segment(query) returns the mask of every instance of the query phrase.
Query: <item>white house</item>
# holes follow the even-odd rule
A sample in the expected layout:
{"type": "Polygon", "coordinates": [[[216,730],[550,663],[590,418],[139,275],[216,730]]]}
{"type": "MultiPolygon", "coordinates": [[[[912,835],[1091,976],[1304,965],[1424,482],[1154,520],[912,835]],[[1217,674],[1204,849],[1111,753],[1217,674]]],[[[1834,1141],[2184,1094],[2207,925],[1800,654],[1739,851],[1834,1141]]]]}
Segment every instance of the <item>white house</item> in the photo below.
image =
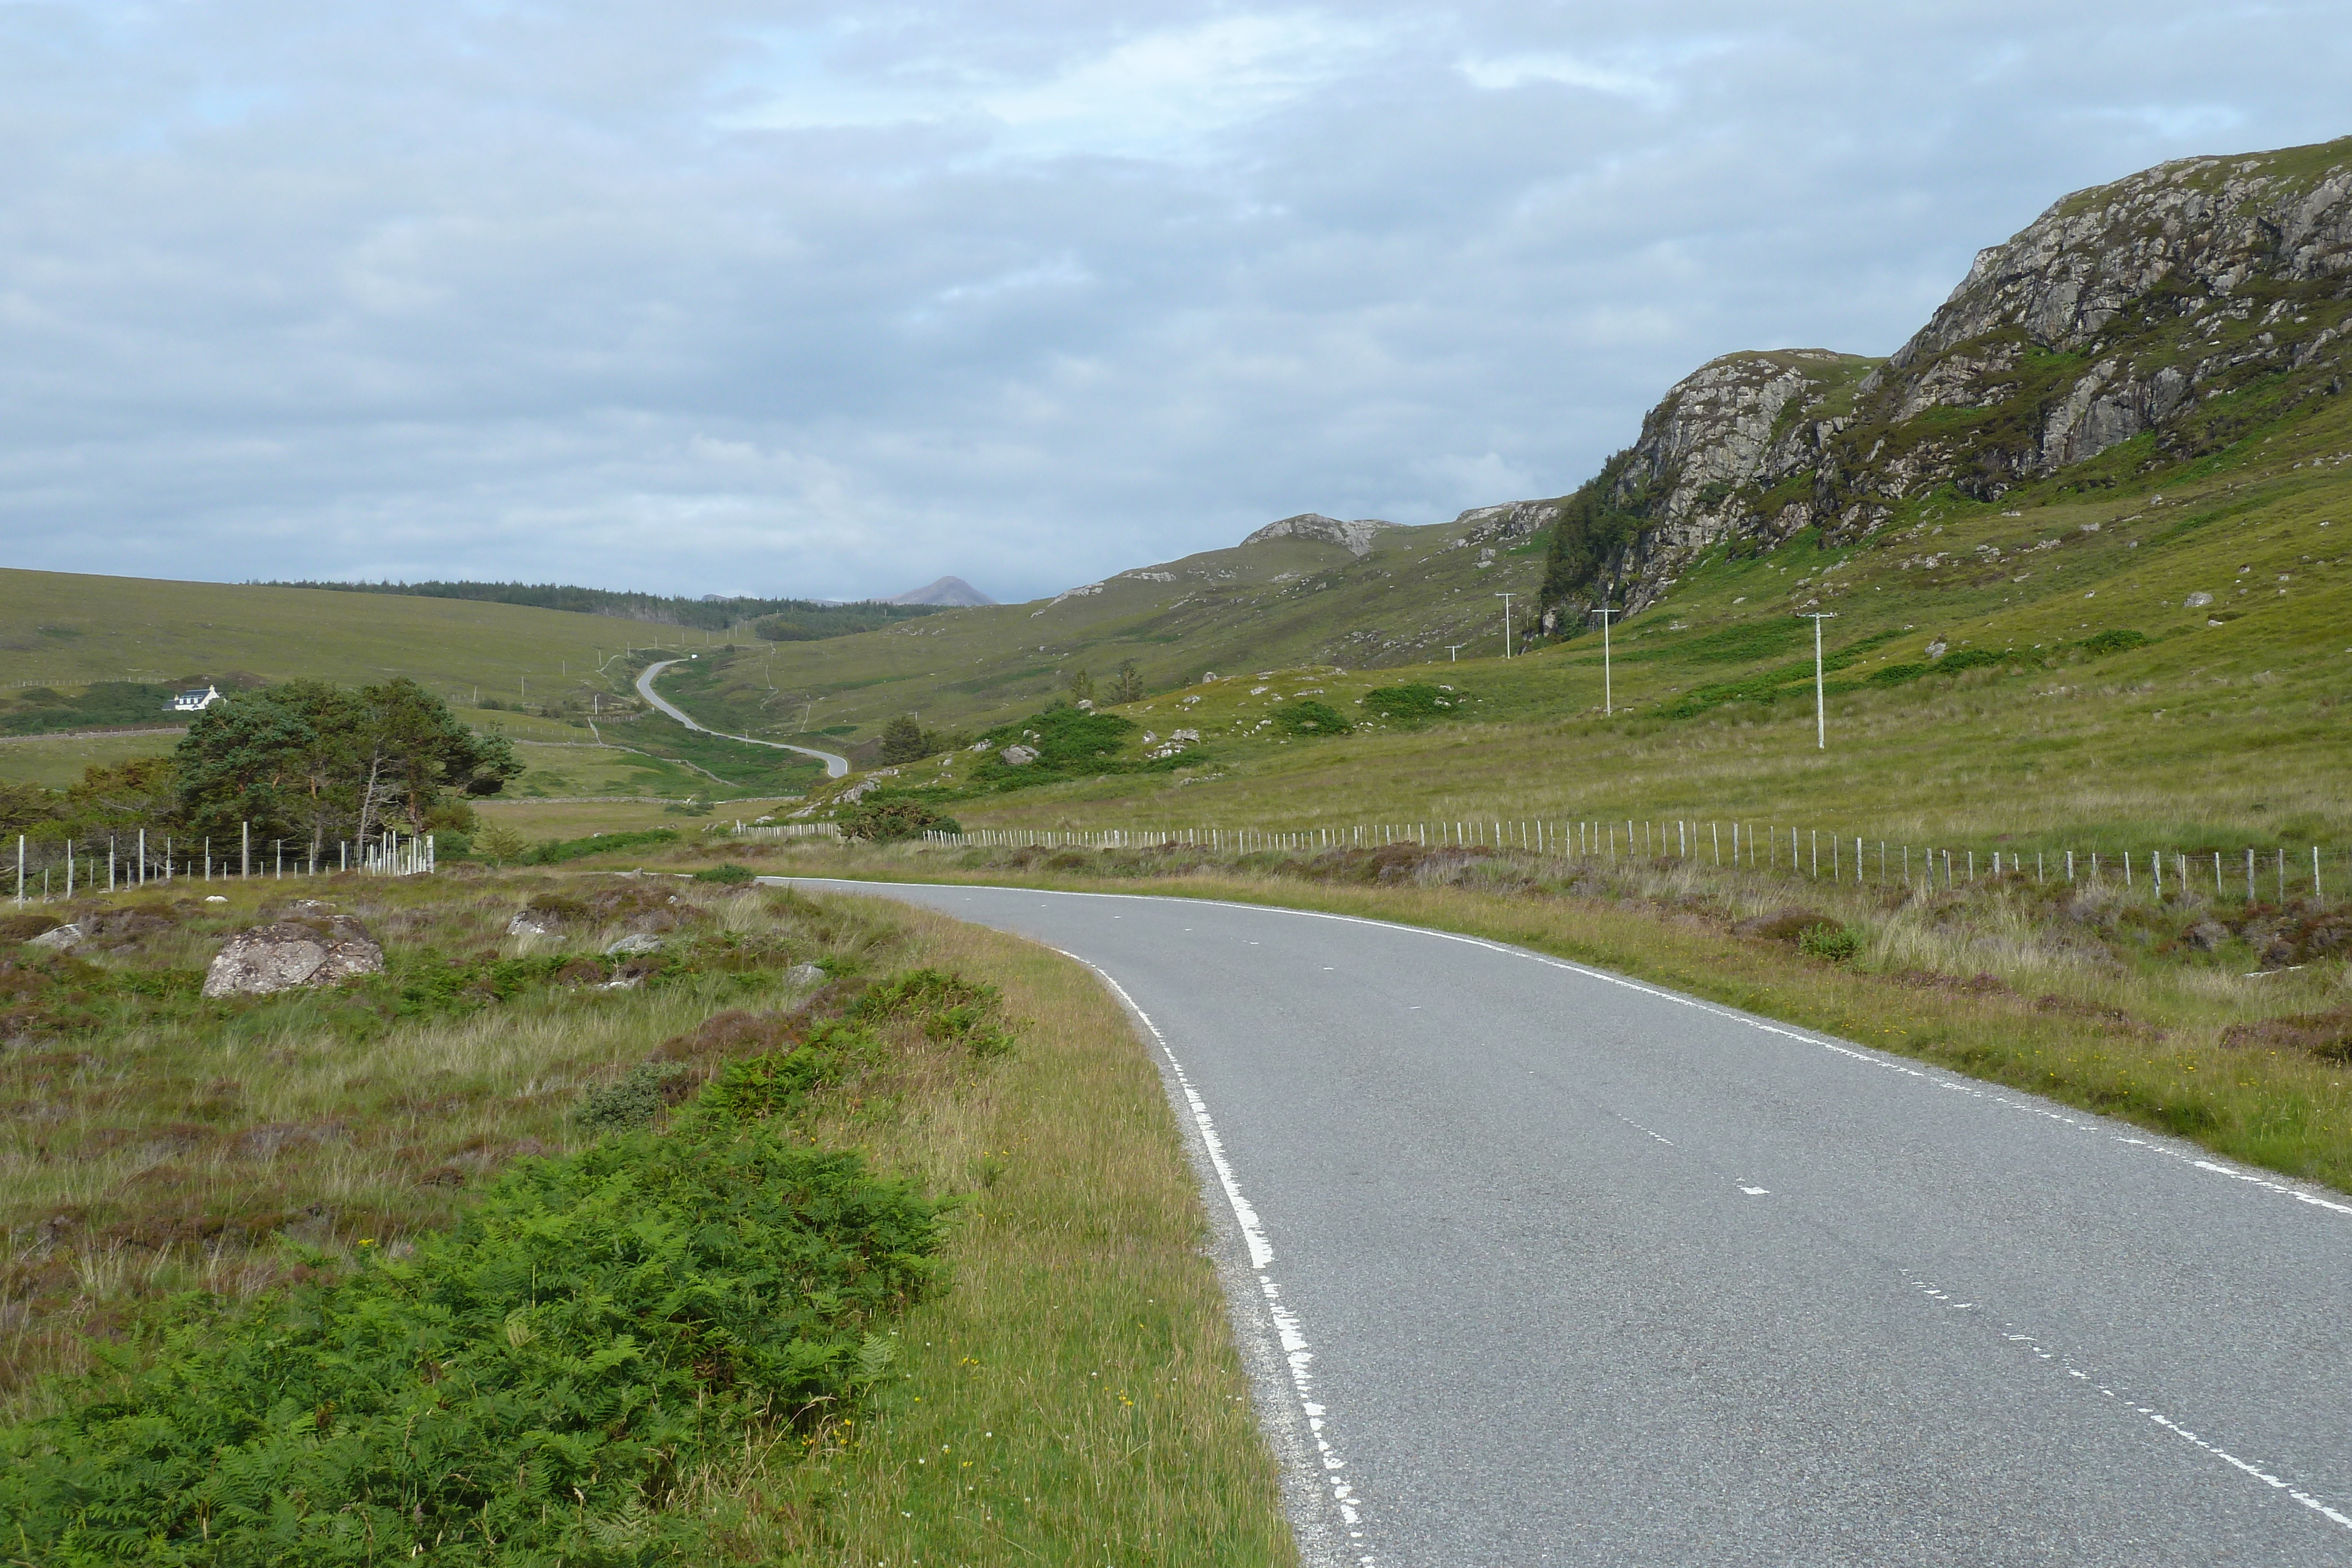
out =
{"type": "Polygon", "coordinates": [[[177,694],[173,699],[168,711],[174,713],[193,713],[202,711],[214,702],[221,699],[221,694],[213,686],[208,685],[206,688],[177,694]]]}

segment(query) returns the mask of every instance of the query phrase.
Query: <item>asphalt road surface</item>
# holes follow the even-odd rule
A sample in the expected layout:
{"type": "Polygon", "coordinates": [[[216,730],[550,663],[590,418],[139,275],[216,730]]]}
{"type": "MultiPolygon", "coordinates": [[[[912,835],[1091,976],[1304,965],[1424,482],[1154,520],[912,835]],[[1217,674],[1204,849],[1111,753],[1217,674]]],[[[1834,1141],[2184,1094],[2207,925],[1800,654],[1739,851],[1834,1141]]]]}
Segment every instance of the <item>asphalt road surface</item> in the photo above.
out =
{"type": "Polygon", "coordinates": [[[829,778],[844,778],[851,768],[847,758],[821,749],[710,730],[658,695],[653,682],[661,672],[683,660],[666,660],[646,666],[635,682],[636,690],[651,706],[689,729],[746,743],[787,750],[823,760],[829,778]]]}
{"type": "Polygon", "coordinates": [[[1185,900],[989,888],[802,883],[914,901],[1056,946],[1097,967],[1144,1017],[1202,1172],[1228,1290],[1310,1561],[1412,1564],[2304,1564],[2352,1563],[2352,1204],[2120,1124],[1829,1038],[1495,943],[1361,920],[1185,900]]]}

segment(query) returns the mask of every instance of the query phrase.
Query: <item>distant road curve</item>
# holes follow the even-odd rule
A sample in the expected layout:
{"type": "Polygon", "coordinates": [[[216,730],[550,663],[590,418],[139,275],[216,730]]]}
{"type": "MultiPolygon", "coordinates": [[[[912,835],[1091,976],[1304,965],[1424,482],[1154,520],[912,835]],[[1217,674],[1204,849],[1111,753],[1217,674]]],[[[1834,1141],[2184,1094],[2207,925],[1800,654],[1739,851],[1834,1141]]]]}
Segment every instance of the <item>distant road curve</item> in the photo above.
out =
{"type": "Polygon", "coordinates": [[[846,757],[814,748],[710,730],[657,695],[654,687],[655,678],[664,670],[685,660],[661,661],[647,666],[637,678],[635,689],[653,706],[692,730],[748,743],[782,749],[818,758],[825,764],[829,778],[844,778],[851,769],[846,757]]]}

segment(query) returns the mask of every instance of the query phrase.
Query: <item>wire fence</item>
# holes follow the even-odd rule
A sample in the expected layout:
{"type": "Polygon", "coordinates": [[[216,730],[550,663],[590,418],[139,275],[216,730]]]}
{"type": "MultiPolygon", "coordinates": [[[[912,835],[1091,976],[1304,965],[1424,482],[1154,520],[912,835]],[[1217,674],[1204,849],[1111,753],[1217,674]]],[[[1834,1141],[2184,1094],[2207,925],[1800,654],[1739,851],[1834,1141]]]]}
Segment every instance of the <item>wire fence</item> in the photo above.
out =
{"type": "Polygon", "coordinates": [[[14,902],[18,905],[174,883],[278,879],[353,872],[373,875],[404,876],[431,874],[438,869],[435,836],[390,831],[364,841],[314,841],[281,839],[254,840],[248,824],[243,824],[236,845],[216,854],[211,838],[185,839],[138,830],[99,840],[66,841],[59,847],[16,835],[14,902]]]}
{"type": "Polygon", "coordinates": [[[1244,854],[1268,852],[1307,853],[1394,845],[1520,852],[1565,861],[1703,864],[1868,885],[1951,888],[1990,882],[2116,883],[2163,896],[2168,888],[2256,902],[2267,892],[2282,904],[2295,895],[2323,898],[2332,873],[2338,887],[2352,880],[2352,852],[2274,846],[2235,849],[1979,849],[1963,844],[1909,844],[1830,831],[1742,821],[1625,820],[1493,821],[1368,824],[1280,831],[1216,827],[1081,830],[987,829],[924,834],[929,841],[955,846],[1126,849],[1179,846],[1244,854]]]}

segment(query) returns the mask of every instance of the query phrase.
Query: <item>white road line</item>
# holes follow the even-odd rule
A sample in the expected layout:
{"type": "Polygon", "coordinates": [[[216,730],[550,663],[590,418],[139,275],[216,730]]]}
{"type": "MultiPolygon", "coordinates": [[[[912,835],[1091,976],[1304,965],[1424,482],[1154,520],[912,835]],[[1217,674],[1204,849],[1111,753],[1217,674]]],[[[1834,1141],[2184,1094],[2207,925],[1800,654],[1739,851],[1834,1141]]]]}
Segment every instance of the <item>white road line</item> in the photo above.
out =
{"type": "MultiPolygon", "coordinates": [[[[1286,1306],[1278,1282],[1267,1270],[1276,1255],[1257,1213],[1243,1194],[1207,1106],[1157,1024],[1109,972],[1076,954],[1056,947],[1056,951],[1092,970],[1145,1027],[1165,1058],[1186,1103],[1213,1170],[1230,1205],[1249,1253],[1250,1264],[1279,1335],[1283,1356],[1328,1486],[1351,1542],[1361,1543],[1363,1502],[1344,1477],[1346,1463],[1326,1433],[1326,1407],[1316,1399],[1311,1369],[1314,1355],[1297,1314],[1286,1306]]],[[[1361,1568],[1372,1568],[1374,1555],[1360,1551],[1356,1560],[1361,1568]]]]}
{"type": "MultiPolygon", "coordinates": [[[[2249,1476],[2287,1494],[2293,1500],[2340,1526],[2352,1531],[2352,1517],[2282,1478],[2240,1458],[2150,1406],[2074,1365],[2073,1355],[2048,1348],[2035,1335],[2017,1331],[2014,1324],[2002,1324],[2000,1339],[2023,1350],[2034,1359],[2053,1364],[2074,1379],[2088,1384],[2102,1395],[2249,1476]]],[[[1909,1281],[1926,1296],[1953,1312],[1970,1311],[1977,1303],[1954,1300],[1950,1294],[1915,1276],[1909,1281]]]]}

